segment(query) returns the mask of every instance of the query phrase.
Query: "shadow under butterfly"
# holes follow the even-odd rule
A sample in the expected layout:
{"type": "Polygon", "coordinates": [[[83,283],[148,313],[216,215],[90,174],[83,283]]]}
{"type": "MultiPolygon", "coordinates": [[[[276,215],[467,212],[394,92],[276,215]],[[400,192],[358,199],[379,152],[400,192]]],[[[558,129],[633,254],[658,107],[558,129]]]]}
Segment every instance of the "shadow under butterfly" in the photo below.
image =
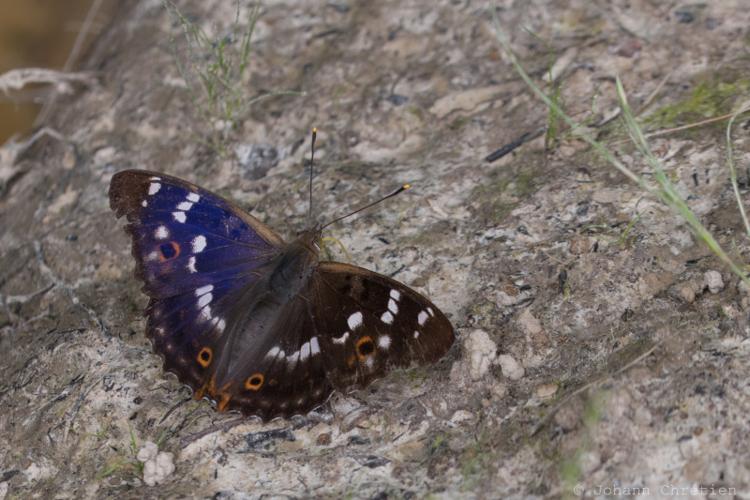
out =
{"type": "Polygon", "coordinates": [[[343,263],[319,261],[319,243],[324,226],[315,225],[290,243],[232,202],[184,180],[146,170],[125,170],[113,175],[109,192],[110,204],[117,217],[126,216],[138,278],[144,282],[143,291],[151,298],[146,310],[147,332],[155,352],[163,356],[164,368],[193,389],[196,400],[206,397],[215,402],[218,411],[233,410],[267,419],[305,413],[325,402],[335,389],[343,392],[354,387],[363,387],[395,368],[435,362],[449,350],[454,340],[453,326],[442,312],[425,297],[401,283],[369,270],[343,263]]]}

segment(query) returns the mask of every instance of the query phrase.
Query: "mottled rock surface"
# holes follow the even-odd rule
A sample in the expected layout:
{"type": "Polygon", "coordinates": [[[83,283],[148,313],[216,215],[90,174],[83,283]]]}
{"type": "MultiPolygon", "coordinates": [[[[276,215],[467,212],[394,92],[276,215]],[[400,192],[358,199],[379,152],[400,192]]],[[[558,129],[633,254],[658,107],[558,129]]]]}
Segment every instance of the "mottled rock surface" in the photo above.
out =
{"type": "MultiPolygon", "coordinates": [[[[492,151],[548,123],[549,115],[518,78],[495,41],[487,3],[463,1],[277,1],[264,3],[254,39],[249,70],[240,87],[248,100],[271,91],[305,91],[258,101],[228,134],[223,150],[207,146],[199,131],[227,125],[201,122],[170,48],[181,28],[157,0],[124,3],[81,67],[98,73],[100,84],[58,104],[48,123],[69,141],[44,138],[14,159],[6,147],[0,167],[0,494],[10,498],[256,498],[261,496],[555,498],[567,495],[594,497],[646,488],[654,496],[675,497],[668,488],[711,488],[700,499],[725,488],[741,499],[750,496],[747,444],[750,399],[747,291],[690,233],[679,218],[608,166],[570,133],[559,134],[547,150],[542,137],[491,164],[482,159],[492,151]],[[416,188],[376,210],[332,227],[329,234],[344,243],[354,263],[391,275],[430,296],[452,319],[460,338],[448,356],[434,366],[394,373],[365,390],[335,397],[308,416],[265,423],[217,413],[163,372],[143,333],[145,299],[132,275],[129,241],[109,210],[106,193],[111,175],[124,168],[143,167],[187,178],[234,199],[288,238],[305,227],[307,211],[305,160],[311,126],[320,128],[315,200],[322,220],[362,204],[406,181],[416,188]],[[482,356],[477,347],[495,345],[498,351],[482,356]],[[450,376],[453,366],[466,367],[466,376],[450,376]],[[150,455],[137,457],[147,442],[150,455]]],[[[497,13],[524,65],[538,81],[555,76],[564,107],[619,152],[620,160],[639,173],[649,172],[616,123],[601,124],[617,108],[612,79],[619,74],[649,130],[663,130],[728,112],[747,95],[749,8],[740,0],[687,4],[641,1],[569,2],[497,2],[497,13]]],[[[749,249],[725,168],[723,123],[655,136],[653,149],[683,197],[734,258],[744,263],[749,249]]],[[[181,2],[179,8],[217,40],[226,39],[235,12],[233,1],[181,2]]],[[[742,196],[747,196],[748,129],[741,118],[733,136],[742,196]]]]}

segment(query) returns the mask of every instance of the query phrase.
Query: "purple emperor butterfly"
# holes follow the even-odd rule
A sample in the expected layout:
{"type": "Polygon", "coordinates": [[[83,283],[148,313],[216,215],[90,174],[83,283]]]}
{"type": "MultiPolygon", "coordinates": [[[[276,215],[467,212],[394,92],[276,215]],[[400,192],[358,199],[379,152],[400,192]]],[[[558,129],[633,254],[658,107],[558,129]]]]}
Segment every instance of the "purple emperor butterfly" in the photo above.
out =
{"type": "Polygon", "coordinates": [[[342,263],[319,261],[320,226],[309,229],[287,244],[275,232],[230,201],[186,181],[160,173],[128,169],[113,176],[109,193],[111,207],[119,218],[125,214],[138,276],[150,301],[146,310],[147,332],[156,353],[163,357],[164,368],[193,389],[196,398],[212,399],[219,411],[234,410],[266,419],[305,413],[326,401],[334,389],[344,391],[353,387],[363,387],[393,368],[435,362],[448,351],[454,340],[454,331],[447,317],[430,301],[404,284],[366,269],[342,263]]]}

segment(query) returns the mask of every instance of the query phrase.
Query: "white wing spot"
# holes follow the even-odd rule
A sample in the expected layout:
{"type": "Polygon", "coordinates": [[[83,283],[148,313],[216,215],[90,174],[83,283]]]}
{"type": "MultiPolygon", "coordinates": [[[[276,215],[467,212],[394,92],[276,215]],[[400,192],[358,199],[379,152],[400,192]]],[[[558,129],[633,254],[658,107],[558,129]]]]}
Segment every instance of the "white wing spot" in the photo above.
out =
{"type": "Polygon", "coordinates": [[[427,312],[423,310],[422,312],[421,310],[418,316],[418,322],[420,326],[423,326],[429,317],[428,313],[427,312]]]}
{"type": "Polygon", "coordinates": [[[307,342],[301,346],[300,353],[300,360],[303,361],[307,359],[310,355],[311,350],[309,342],[307,342]]]}
{"type": "Polygon", "coordinates": [[[215,287],[211,284],[195,289],[195,295],[198,297],[207,293],[211,292],[214,288],[215,287]]]}
{"type": "Polygon", "coordinates": [[[207,293],[204,295],[200,296],[197,303],[199,308],[202,308],[206,306],[211,303],[213,297],[211,293],[207,293]]]}
{"type": "Polygon", "coordinates": [[[391,289],[390,294],[390,296],[393,300],[398,301],[400,300],[401,295],[399,291],[394,289],[391,289]]]}
{"type": "Polygon", "coordinates": [[[179,211],[172,213],[174,219],[179,222],[181,223],[185,223],[186,221],[186,216],[185,212],[179,211]]]}
{"type": "Polygon", "coordinates": [[[361,312],[356,312],[349,316],[347,322],[349,327],[352,331],[362,325],[363,321],[363,316],[361,312]]]}
{"type": "Polygon", "coordinates": [[[385,350],[389,348],[391,344],[391,340],[390,336],[386,335],[384,335],[379,337],[378,342],[379,347],[385,350]]]}
{"type": "Polygon", "coordinates": [[[155,181],[161,181],[161,178],[157,176],[152,176],[151,178],[150,176],[150,180],[155,181]]]}
{"type": "Polygon", "coordinates": [[[161,188],[161,184],[157,182],[151,182],[149,186],[148,194],[151,195],[155,195],[161,188]]]}
{"type": "Polygon", "coordinates": [[[206,305],[201,311],[201,315],[200,313],[201,318],[205,319],[206,320],[210,320],[212,317],[211,310],[210,306],[206,305]]]}
{"type": "Polygon", "coordinates": [[[186,197],[187,200],[194,203],[198,202],[200,200],[200,196],[196,193],[192,193],[191,191],[186,197]]]}
{"type": "Polygon", "coordinates": [[[397,304],[395,300],[393,299],[389,299],[388,306],[389,311],[395,315],[398,314],[399,309],[397,304]]]}
{"type": "Polygon", "coordinates": [[[146,260],[151,261],[157,260],[159,258],[159,254],[155,251],[153,251],[146,256],[146,260]]]}
{"type": "Polygon", "coordinates": [[[277,346],[275,346],[269,350],[266,355],[267,358],[275,358],[278,354],[280,352],[280,348],[277,346]]]}
{"type": "Polygon", "coordinates": [[[189,259],[188,263],[187,268],[191,273],[195,273],[197,272],[196,265],[196,260],[195,256],[191,256],[189,259]]]}
{"type": "Polygon", "coordinates": [[[426,309],[428,313],[431,317],[434,317],[434,312],[431,307],[427,307],[427,309],[426,309]]]}
{"type": "Polygon", "coordinates": [[[311,351],[311,355],[315,356],[321,352],[317,337],[313,337],[310,341],[311,351]]]}
{"type": "Polygon", "coordinates": [[[391,313],[390,311],[387,311],[381,315],[381,321],[387,324],[392,324],[394,319],[394,317],[391,313]]]}
{"type": "Polygon", "coordinates": [[[160,226],[156,229],[155,234],[155,238],[160,239],[165,239],[169,237],[169,232],[165,226],[160,226]]]}
{"type": "Polygon", "coordinates": [[[192,245],[193,253],[200,253],[207,247],[207,241],[204,235],[200,235],[195,237],[192,241],[192,245]]]}
{"type": "Polygon", "coordinates": [[[416,339],[418,338],[420,334],[418,330],[417,332],[416,329],[413,333],[413,338],[416,339]]]}
{"type": "Polygon", "coordinates": [[[339,344],[344,344],[348,338],[349,337],[349,333],[347,330],[342,336],[337,338],[335,337],[332,339],[334,343],[339,344]]]}
{"type": "Polygon", "coordinates": [[[148,206],[148,202],[145,200],[144,199],[141,203],[141,206],[145,208],[146,207],[148,206]]]}
{"type": "Polygon", "coordinates": [[[301,352],[297,351],[292,354],[286,357],[287,363],[292,366],[295,365],[300,357],[300,353],[301,352]]]}
{"type": "Polygon", "coordinates": [[[180,203],[176,206],[177,210],[185,211],[189,211],[193,205],[193,203],[185,201],[180,203]]]}
{"type": "Polygon", "coordinates": [[[226,326],[226,321],[222,318],[218,321],[217,328],[220,333],[223,332],[226,326]]]}
{"type": "Polygon", "coordinates": [[[366,368],[371,370],[373,368],[374,364],[374,357],[369,355],[365,361],[366,368]]]}

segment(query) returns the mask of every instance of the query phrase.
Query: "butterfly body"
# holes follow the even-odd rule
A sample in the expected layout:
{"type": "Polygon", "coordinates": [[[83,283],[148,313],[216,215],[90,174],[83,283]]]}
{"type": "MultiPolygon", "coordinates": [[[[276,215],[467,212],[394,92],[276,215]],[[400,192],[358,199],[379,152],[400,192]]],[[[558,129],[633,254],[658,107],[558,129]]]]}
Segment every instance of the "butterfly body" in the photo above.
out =
{"type": "Polygon", "coordinates": [[[110,203],[117,216],[127,216],[126,231],[131,235],[137,275],[144,283],[144,291],[151,299],[146,311],[148,335],[156,352],[163,356],[165,369],[194,389],[196,398],[209,397],[220,411],[234,409],[266,419],[306,412],[324,402],[334,390],[363,387],[393,368],[437,361],[450,348],[455,337],[450,322],[428,299],[395,280],[353,265],[319,261],[320,229],[316,227],[303,232],[289,244],[261,222],[227,200],[183,180],[157,173],[130,169],[113,176],[110,188],[110,203]]]}

